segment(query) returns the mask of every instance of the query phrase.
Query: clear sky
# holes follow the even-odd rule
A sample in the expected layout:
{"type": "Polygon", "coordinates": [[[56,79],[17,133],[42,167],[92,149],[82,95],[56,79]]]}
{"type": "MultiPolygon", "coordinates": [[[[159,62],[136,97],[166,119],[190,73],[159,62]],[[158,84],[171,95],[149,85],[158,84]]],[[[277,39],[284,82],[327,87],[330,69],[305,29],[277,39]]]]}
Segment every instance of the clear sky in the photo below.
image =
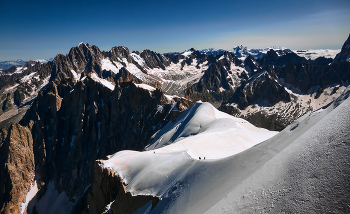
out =
{"type": "Polygon", "coordinates": [[[250,48],[265,48],[271,46],[281,46],[292,49],[340,49],[350,32],[350,0],[295,0],[291,1],[277,0],[252,0],[248,1],[222,0],[203,0],[199,1],[181,0],[151,0],[145,1],[133,0],[115,1],[95,0],[68,0],[31,0],[0,0],[0,61],[21,59],[25,60],[34,59],[47,59],[52,58],[58,53],[67,54],[72,46],[76,46],[81,42],[87,43],[98,46],[101,50],[109,50],[114,46],[127,46],[131,51],[148,49],[162,53],[166,52],[181,51],[191,48],[202,49],[211,47],[229,49],[241,44],[250,48]]]}

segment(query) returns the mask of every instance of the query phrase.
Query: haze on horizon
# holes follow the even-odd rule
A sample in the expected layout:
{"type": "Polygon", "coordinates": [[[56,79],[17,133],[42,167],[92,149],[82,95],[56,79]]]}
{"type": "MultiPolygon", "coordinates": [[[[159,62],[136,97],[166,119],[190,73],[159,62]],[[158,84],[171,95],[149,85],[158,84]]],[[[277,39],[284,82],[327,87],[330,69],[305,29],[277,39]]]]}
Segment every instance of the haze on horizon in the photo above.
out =
{"type": "Polygon", "coordinates": [[[57,53],[67,54],[70,48],[82,42],[97,46],[102,50],[108,51],[114,46],[127,46],[131,51],[149,49],[160,53],[182,51],[192,47],[196,49],[215,48],[230,49],[241,44],[250,48],[264,48],[272,46],[281,46],[291,49],[340,49],[350,32],[350,0],[339,0],[329,1],[325,0],[265,1],[241,1],[219,0],[214,2],[209,0],[195,1],[154,0],[150,1],[86,1],[32,1],[14,0],[0,2],[0,18],[1,22],[0,45],[0,61],[21,59],[25,60],[36,59],[48,59],[54,57],[57,53]]]}

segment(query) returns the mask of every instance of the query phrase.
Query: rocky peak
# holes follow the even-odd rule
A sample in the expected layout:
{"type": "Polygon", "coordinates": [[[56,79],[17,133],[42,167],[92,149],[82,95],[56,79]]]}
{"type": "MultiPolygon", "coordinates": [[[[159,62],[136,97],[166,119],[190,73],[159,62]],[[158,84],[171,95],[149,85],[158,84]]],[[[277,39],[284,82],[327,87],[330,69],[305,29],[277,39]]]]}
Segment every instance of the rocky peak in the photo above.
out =
{"type": "Polygon", "coordinates": [[[92,72],[96,72],[97,74],[101,74],[101,65],[100,61],[102,58],[102,54],[100,50],[95,46],[91,46],[88,44],[81,43],[76,47],[72,47],[67,55],[58,54],[52,62],[47,63],[47,65],[51,71],[51,80],[58,80],[58,81],[69,78],[73,80],[79,79],[79,75],[83,72],[88,73],[92,72]]]}
{"type": "Polygon", "coordinates": [[[337,54],[334,60],[334,62],[341,62],[345,61],[350,62],[350,33],[349,36],[345,42],[344,43],[342,47],[341,52],[337,54]]]}
{"type": "Polygon", "coordinates": [[[226,90],[230,90],[229,79],[227,78],[228,76],[228,70],[230,70],[230,62],[226,59],[225,58],[222,60],[220,60],[211,64],[205,72],[200,81],[192,86],[192,90],[197,91],[200,93],[205,93],[209,91],[220,92],[220,90],[224,89],[226,90]]]}
{"type": "Polygon", "coordinates": [[[290,96],[288,92],[284,88],[284,87],[277,83],[275,73],[271,71],[265,71],[256,74],[252,77],[246,83],[241,85],[236,91],[236,92],[232,98],[232,102],[238,103],[240,109],[245,109],[249,105],[256,103],[260,103],[266,105],[273,105],[280,101],[286,101],[286,102],[290,101],[290,96]]]}
{"type": "Polygon", "coordinates": [[[180,60],[185,58],[183,55],[179,54],[170,54],[168,53],[164,55],[165,57],[169,59],[169,60],[175,64],[179,63],[180,60]]]}
{"type": "Polygon", "coordinates": [[[0,184],[2,190],[0,194],[0,213],[21,213],[21,204],[26,202],[26,196],[31,188],[31,185],[36,185],[34,182],[35,167],[33,149],[33,140],[29,129],[18,124],[10,125],[9,131],[3,130],[0,131],[0,152],[1,158],[0,173],[1,173],[0,184]]]}
{"type": "Polygon", "coordinates": [[[170,60],[165,57],[161,54],[145,49],[140,55],[145,62],[148,67],[152,69],[155,68],[161,68],[161,69],[165,70],[166,67],[170,65],[170,60]]]}
{"type": "MultiPolygon", "coordinates": [[[[88,75],[82,80],[77,82],[72,89],[68,90],[67,81],[51,82],[47,88],[40,93],[20,123],[28,127],[32,122],[31,135],[35,136],[33,146],[38,175],[43,186],[53,182],[55,189],[66,194],[70,200],[76,201],[72,212],[80,212],[86,202],[82,196],[86,193],[93,180],[92,176],[94,169],[94,161],[124,149],[142,150],[152,135],[169,121],[177,117],[180,112],[187,104],[180,100],[174,103],[167,104],[168,100],[160,90],[149,91],[130,82],[123,82],[116,85],[113,91],[93,79],[88,75]]],[[[41,191],[45,192],[45,188],[41,191]]]]}
{"type": "Polygon", "coordinates": [[[183,53],[182,56],[184,56],[185,60],[182,63],[182,68],[186,65],[184,64],[191,65],[195,59],[197,63],[196,67],[199,68],[199,64],[200,64],[204,63],[208,61],[208,64],[214,61],[215,57],[212,55],[208,55],[197,50],[193,48],[191,48],[191,49],[185,52],[185,57],[183,53]]]}
{"type": "Polygon", "coordinates": [[[104,56],[105,54],[107,58],[108,57],[113,61],[120,61],[120,59],[124,58],[128,59],[128,62],[130,62],[130,52],[128,48],[123,46],[115,46],[108,52],[104,52],[104,56]]]}
{"type": "Polygon", "coordinates": [[[271,50],[267,51],[266,56],[269,58],[273,59],[277,59],[278,57],[278,55],[274,49],[269,49],[271,50]]]}
{"type": "Polygon", "coordinates": [[[249,53],[247,47],[242,46],[244,45],[240,45],[235,47],[234,46],[233,51],[234,55],[238,57],[243,57],[249,55],[249,53]]]}
{"type": "Polygon", "coordinates": [[[221,64],[223,66],[228,70],[230,70],[231,64],[231,63],[236,64],[237,64],[239,60],[240,61],[237,57],[230,52],[229,51],[225,51],[217,60],[217,63],[221,64]]]}
{"type": "Polygon", "coordinates": [[[247,71],[250,72],[254,73],[259,69],[259,65],[255,59],[250,55],[248,55],[244,61],[244,65],[247,71]]]}
{"type": "Polygon", "coordinates": [[[215,56],[223,54],[225,51],[226,50],[220,49],[209,48],[207,49],[200,50],[201,53],[204,53],[208,55],[212,55],[215,56]]]}
{"type": "Polygon", "coordinates": [[[296,64],[305,63],[310,63],[304,58],[299,56],[293,52],[289,52],[278,50],[278,52],[272,49],[271,49],[260,59],[258,59],[259,62],[261,66],[269,66],[273,67],[280,66],[282,67],[292,63],[296,64]]]}

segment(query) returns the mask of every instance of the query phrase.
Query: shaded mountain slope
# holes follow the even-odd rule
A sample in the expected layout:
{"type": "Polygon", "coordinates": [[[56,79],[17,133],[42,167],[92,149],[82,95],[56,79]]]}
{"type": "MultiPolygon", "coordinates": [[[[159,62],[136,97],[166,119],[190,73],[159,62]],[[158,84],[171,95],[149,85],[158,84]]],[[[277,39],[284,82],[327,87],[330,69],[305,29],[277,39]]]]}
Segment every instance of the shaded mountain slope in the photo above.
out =
{"type": "Polygon", "coordinates": [[[114,169],[124,180],[133,196],[146,193],[156,196],[160,194],[161,199],[155,207],[150,203],[139,209],[151,213],[199,213],[284,212],[328,212],[345,213],[349,211],[350,198],[349,191],[349,148],[350,105],[349,90],[327,108],[304,115],[280,133],[270,139],[240,153],[220,160],[199,160],[185,154],[168,153],[168,158],[174,166],[174,172],[169,172],[171,176],[165,178],[163,174],[154,174],[159,170],[162,157],[155,149],[141,154],[134,158],[130,155],[122,156],[127,151],[115,154],[110,160],[119,156],[121,164],[113,165],[113,161],[105,161],[104,167],[114,169]],[[142,171],[132,169],[147,161],[147,169],[142,171]],[[162,184],[166,184],[168,188],[159,188],[161,195],[157,189],[162,184]],[[132,174],[124,174],[127,170],[132,174]],[[153,183],[158,183],[154,187],[153,183]]]}

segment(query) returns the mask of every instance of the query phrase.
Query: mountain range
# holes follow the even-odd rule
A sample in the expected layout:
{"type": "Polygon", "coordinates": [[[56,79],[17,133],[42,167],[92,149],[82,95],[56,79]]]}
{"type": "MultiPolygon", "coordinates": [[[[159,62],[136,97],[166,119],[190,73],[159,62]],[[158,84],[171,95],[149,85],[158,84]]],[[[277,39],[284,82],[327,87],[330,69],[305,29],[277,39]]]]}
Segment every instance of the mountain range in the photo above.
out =
{"type": "MultiPolygon", "coordinates": [[[[0,71],[2,70],[6,70],[14,66],[22,65],[22,66],[26,64],[29,61],[24,61],[20,59],[13,61],[1,61],[0,64],[0,71]]],[[[41,63],[45,63],[49,61],[50,60],[38,59],[37,60],[33,60],[31,61],[36,61],[41,63]]]]}
{"type": "MultiPolygon", "coordinates": [[[[192,48],[181,53],[160,54],[149,50],[130,52],[126,46],[113,47],[110,51],[102,51],[96,46],[83,43],[71,48],[67,55],[58,54],[52,61],[45,62],[31,61],[3,70],[0,75],[0,128],[1,177],[0,184],[3,188],[0,198],[1,213],[173,213],[302,212],[308,208],[315,213],[328,209],[332,212],[346,212],[350,203],[348,183],[349,145],[349,84],[350,80],[349,37],[341,50],[334,58],[318,57],[304,57],[311,52],[294,52],[285,48],[248,49],[240,45],[229,51],[210,49],[199,51],[192,48]]],[[[326,50],[316,54],[329,54],[326,50]]]]}

